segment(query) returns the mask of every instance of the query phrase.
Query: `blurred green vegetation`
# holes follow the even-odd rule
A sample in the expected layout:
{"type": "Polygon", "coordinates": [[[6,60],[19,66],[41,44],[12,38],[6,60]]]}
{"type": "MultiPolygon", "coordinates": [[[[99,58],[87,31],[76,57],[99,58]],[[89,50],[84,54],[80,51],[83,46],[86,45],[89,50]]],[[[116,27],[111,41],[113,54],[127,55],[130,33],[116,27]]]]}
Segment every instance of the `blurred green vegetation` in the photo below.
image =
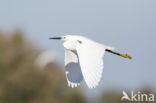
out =
{"type": "MultiPolygon", "coordinates": [[[[53,63],[49,64],[41,71],[40,72],[34,64],[36,58],[41,51],[41,50],[27,40],[24,39],[23,34],[20,30],[16,30],[9,35],[6,35],[7,33],[0,32],[0,103],[90,103],[84,95],[80,88],[76,88],[72,89],[67,86],[65,74],[63,70],[57,64],[53,63]]],[[[121,102],[121,97],[123,96],[121,92],[111,91],[107,91],[109,92],[104,92],[97,100],[93,100],[97,103],[146,103],[146,102],[135,102],[123,101],[121,102]]],[[[144,92],[142,93],[154,93],[148,89],[144,89],[140,91],[144,92]]]]}
{"type": "Polygon", "coordinates": [[[17,30],[10,35],[6,35],[6,34],[1,32],[0,35],[0,103],[84,103],[86,100],[79,89],[69,89],[66,85],[66,80],[65,75],[61,69],[57,64],[53,63],[54,64],[49,64],[43,71],[39,71],[34,65],[34,61],[35,61],[38,54],[39,54],[40,50],[29,42],[29,41],[25,40],[23,36],[21,31],[17,30]]]}

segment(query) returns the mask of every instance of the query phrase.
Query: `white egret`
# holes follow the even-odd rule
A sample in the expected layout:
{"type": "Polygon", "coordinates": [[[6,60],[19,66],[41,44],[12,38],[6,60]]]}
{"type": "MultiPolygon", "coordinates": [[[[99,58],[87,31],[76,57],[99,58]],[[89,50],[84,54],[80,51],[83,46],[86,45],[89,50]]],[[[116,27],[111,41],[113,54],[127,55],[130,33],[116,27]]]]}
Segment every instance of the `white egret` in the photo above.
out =
{"type": "Polygon", "coordinates": [[[67,36],[57,37],[52,37],[48,39],[57,39],[62,40],[64,41],[63,45],[65,49],[65,67],[66,75],[68,83],[68,86],[74,87],[78,87],[76,86],[80,85],[81,81],[84,80],[89,88],[95,88],[99,83],[101,79],[102,74],[104,65],[103,62],[103,58],[105,51],[121,56],[127,58],[131,59],[131,57],[126,54],[122,54],[115,52],[114,51],[114,47],[107,46],[96,42],[81,36],[69,35],[65,35],[67,36]]]}

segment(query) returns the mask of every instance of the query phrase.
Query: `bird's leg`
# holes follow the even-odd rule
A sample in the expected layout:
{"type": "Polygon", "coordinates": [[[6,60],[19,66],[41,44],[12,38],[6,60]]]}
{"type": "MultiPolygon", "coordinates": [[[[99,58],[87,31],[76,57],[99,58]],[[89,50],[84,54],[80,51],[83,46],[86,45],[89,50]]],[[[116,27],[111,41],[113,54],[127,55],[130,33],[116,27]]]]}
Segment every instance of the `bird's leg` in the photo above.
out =
{"type": "Polygon", "coordinates": [[[123,53],[119,53],[112,51],[108,49],[106,49],[106,51],[117,55],[120,56],[121,56],[125,58],[132,59],[132,57],[128,55],[123,53]]]}

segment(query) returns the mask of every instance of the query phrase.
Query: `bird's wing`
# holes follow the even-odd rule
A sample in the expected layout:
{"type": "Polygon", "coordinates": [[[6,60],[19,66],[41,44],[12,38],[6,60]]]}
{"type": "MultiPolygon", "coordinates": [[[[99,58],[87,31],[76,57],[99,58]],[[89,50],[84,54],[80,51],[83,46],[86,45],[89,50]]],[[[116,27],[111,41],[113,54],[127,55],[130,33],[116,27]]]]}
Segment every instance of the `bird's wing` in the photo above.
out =
{"type": "Polygon", "coordinates": [[[76,48],[79,59],[79,61],[81,69],[83,76],[84,79],[86,83],[89,88],[95,88],[97,86],[101,79],[103,70],[103,65],[104,67],[103,61],[103,57],[105,52],[105,48],[101,45],[97,43],[89,43],[87,42],[83,43],[83,42],[76,47],[76,48]]]}
{"type": "Polygon", "coordinates": [[[69,50],[65,49],[65,70],[68,83],[68,86],[71,86],[73,88],[74,87],[78,87],[76,86],[80,85],[80,83],[83,79],[82,73],[80,67],[77,54],[75,53],[77,52],[73,52],[69,50]]]}

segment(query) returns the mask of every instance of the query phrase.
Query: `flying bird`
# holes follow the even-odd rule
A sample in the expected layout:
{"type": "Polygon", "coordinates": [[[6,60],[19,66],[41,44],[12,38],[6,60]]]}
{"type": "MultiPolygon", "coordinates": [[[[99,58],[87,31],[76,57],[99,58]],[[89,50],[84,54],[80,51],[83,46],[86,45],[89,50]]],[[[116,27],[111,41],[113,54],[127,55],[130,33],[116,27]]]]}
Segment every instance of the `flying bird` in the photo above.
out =
{"type": "Polygon", "coordinates": [[[101,79],[104,65],[103,62],[103,58],[105,51],[125,58],[131,59],[131,57],[129,55],[120,53],[114,52],[114,47],[104,45],[96,42],[87,38],[82,36],[72,35],[65,35],[67,36],[55,37],[51,37],[48,39],[52,39],[63,40],[64,42],[63,44],[65,52],[65,70],[68,83],[68,86],[72,87],[77,87],[82,81],[83,80],[85,81],[89,89],[90,88],[95,88],[99,83],[101,79]]]}

